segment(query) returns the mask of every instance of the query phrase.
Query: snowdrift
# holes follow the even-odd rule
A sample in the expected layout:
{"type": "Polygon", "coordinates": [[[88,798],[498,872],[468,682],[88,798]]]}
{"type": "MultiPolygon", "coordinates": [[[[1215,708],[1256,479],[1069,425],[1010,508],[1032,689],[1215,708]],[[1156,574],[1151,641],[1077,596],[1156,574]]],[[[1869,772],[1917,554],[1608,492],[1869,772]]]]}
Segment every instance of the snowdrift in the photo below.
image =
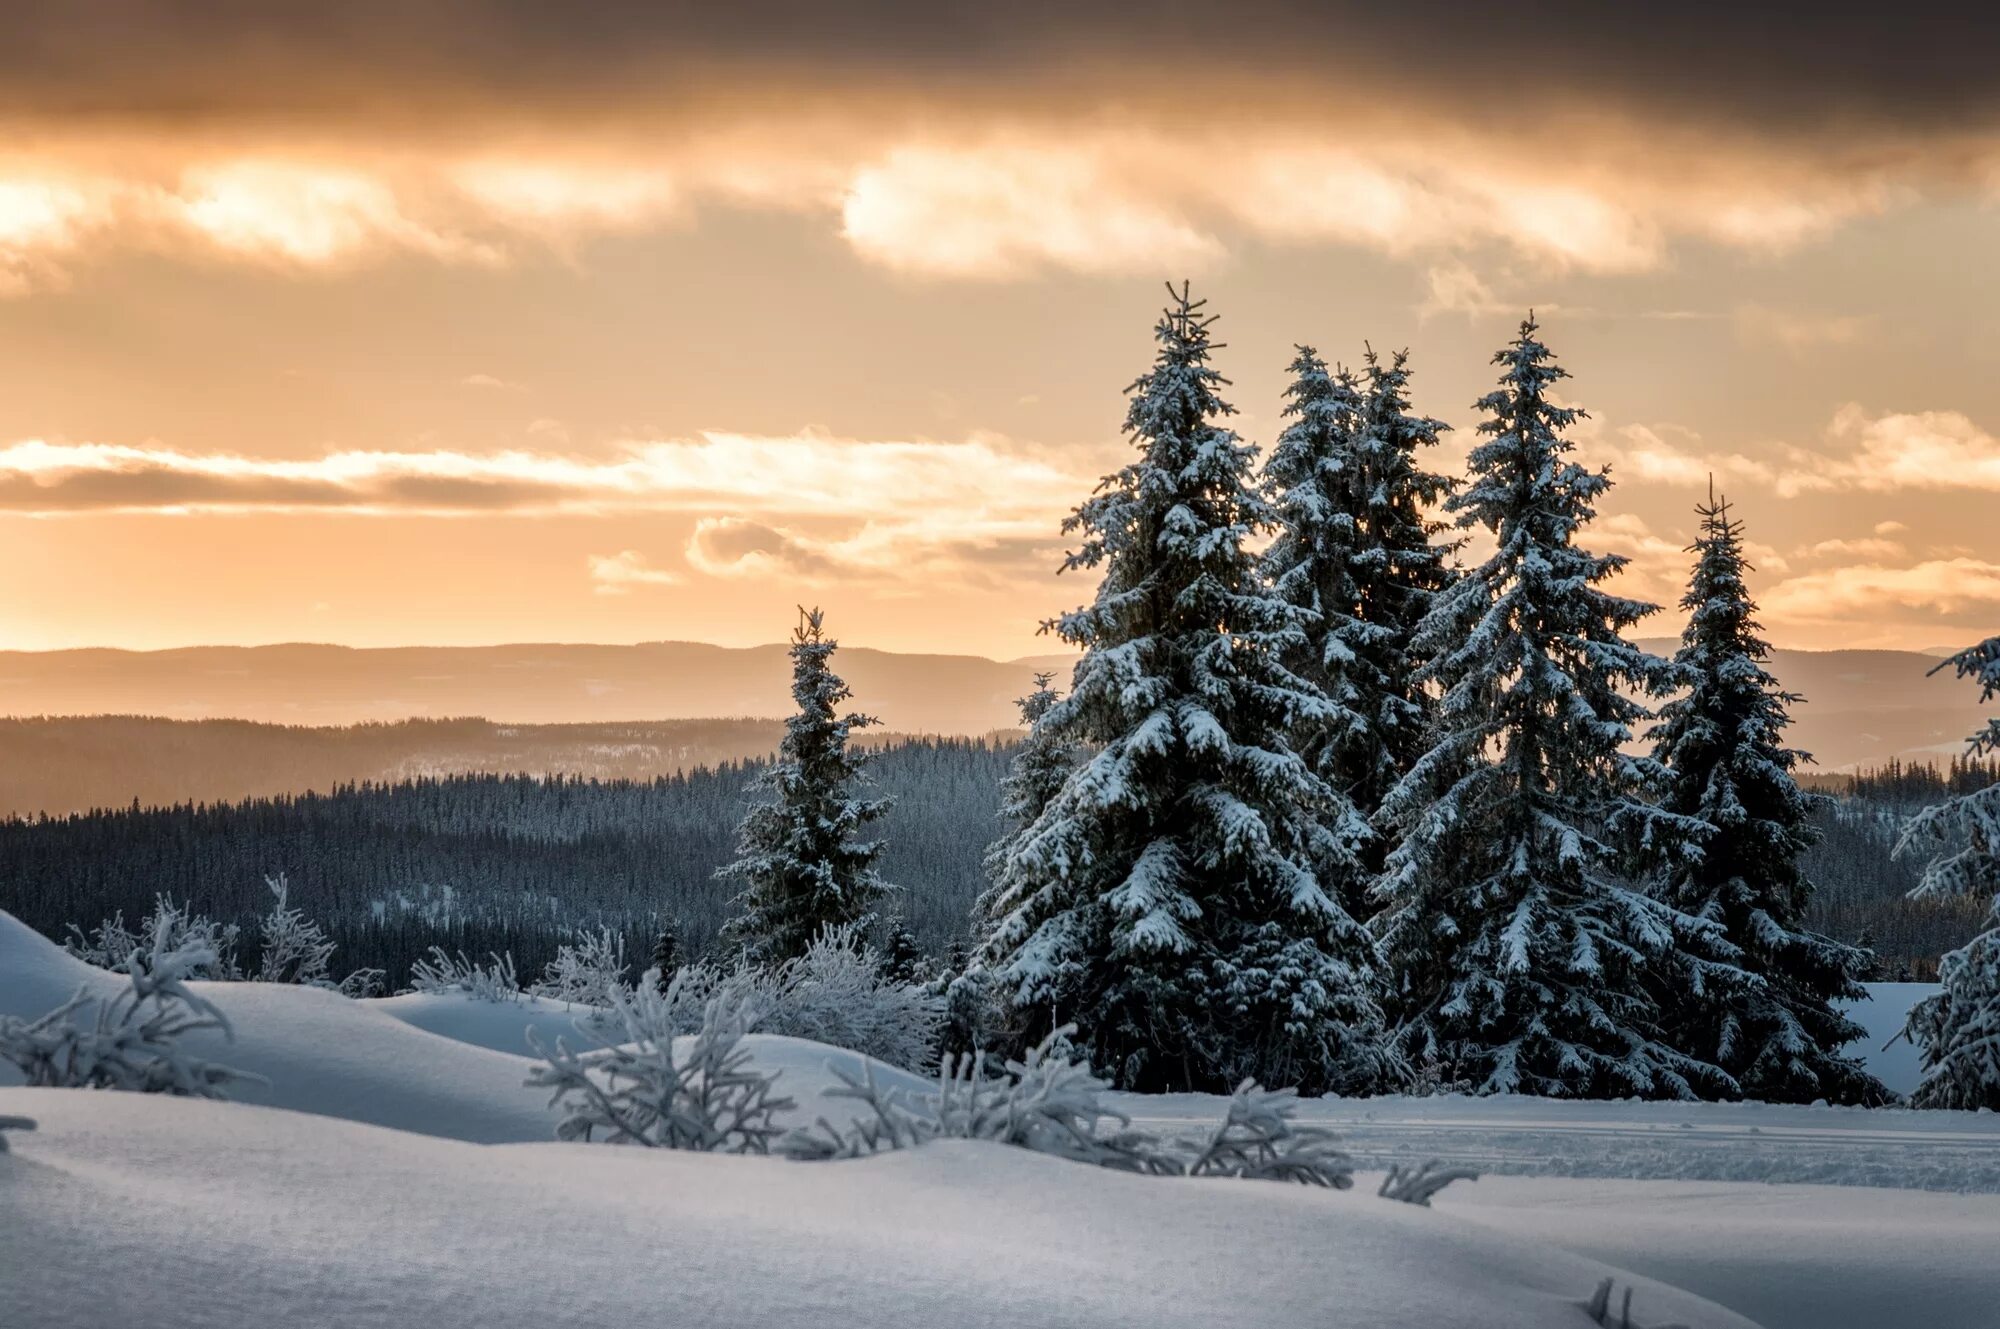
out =
{"type": "MultiPolygon", "coordinates": [[[[353,1001],[327,991],[288,985],[234,982],[194,984],[235,1024],[235,1042],[204,1034],[188,1041],[204,1055],[267,1078],[269,1086],[246,1086],[232,1094],[237,1100],[475,1143],[538,1142],[552,1140],[555,1122],[543,1092],[524,1087],[530,1060],[525,1031],[532,1026],[550,1045],[561,1035],[580,1045],[574,1024],[583,1011],[547,1001],[487,1002],[462,994],[419,994],[377,1001],[353,1001]]],[[[0,910],[0,1014],[34,1017],[60,1004],[80,988],[106,996],[126,985],[125,978],[84,964],[0,910]]],[[[857,1074],[868,1060],[848,1051],[785,1036],[753,1035],[745,1043],[759,1069],[782,1072],[781,1091],[798,1103],[798,1112],[786,1124],[808,1125],[824,1108],[819,1097],[834,1082],[829,1063],[857,1074]]],[[[878,1084],[921,1091],[926,1085],[916,1077],[874,1062],[878,1084]]],[[[20,1083],[12,1067],[0,1062],[0,1086],[20,1083]]]]}
{"type": "Polygon", "coordinates": [[[273,1323],[353,1329],[541,1329],[561,1323],[806,1324],[832,1329],[1092,1325],[1154,1328],[1318,1324],[1484,1329],[1588,1323],[1577,1306],[1604,1276],[1635,1285],[1636,1322],[1741,1329],[1752,1323],[1697,1297],[1507,1233],[1374,1197],[1255,1182],[1165,1180],[1112,1173],[1001,1146],[952,1142],[859,1162],[818,1164],[582,1145],[482,1147],[244,1105],[119,1094],[0,1089],[0,1110],[41,1119],[0,1163],[0,1276],[12,1318],[45,1329],[140,1323],[154,1329],[261,1329],[273,1323]]]}

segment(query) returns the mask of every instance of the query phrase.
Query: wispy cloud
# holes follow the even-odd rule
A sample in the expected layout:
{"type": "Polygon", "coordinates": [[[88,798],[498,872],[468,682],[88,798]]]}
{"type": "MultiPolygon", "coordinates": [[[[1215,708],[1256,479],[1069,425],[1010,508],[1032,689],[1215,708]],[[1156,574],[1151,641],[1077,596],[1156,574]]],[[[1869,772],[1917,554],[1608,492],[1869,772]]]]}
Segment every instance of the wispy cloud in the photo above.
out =
{"type": "Polygon", "coordinates": [[[809,433],[775,438],[711,432],[691,438],[628,442],[603,459],[520,450],[489,452],[340,451],[305,459],[264,458],[143,446],[25,441],[0,449],[0,509],[43,516],[84,511],[159,512],[333,509],[373,515],[420,514],[747,510],[845,517],[980,511],[1006,516],[1042,514],[1088,490],[1091,479],[998,437],[978,436],[961,441],[866,441],[809,433]]]}
{"type": "Polygon", "coordinates": [[[1869,331],[1870,321],[1866,316],[1806,314],[1743,303],[1732,314],[1738,338],[1749,345],[1775,345],[1795,355],[1801,355],[1816,348],[1858,344],[1869,331]]]}
{"type": "MultiPolygon", "coordinates": [[[[1712,476],[1719,482],[1741,482],[1769,488],[1786,498],[1808,493],[1930,491],[2000,492],[2000,440],[1960,411],[1873,414],[1852,402],[1837,410],[1822,439],[1810,447],[1784,443],[1769,444],[1769,459],[1737,451],[1709,449],[1691,432],[1636,425],[1596,433],[1590,440],[1593,454],[1608,459],[1623,477],[1693,486],[1712,476]]],[[[1894,531],[1903,529],[1900,523],[1887,523],[1894,531]]]]}
{"type": "Polygon", "coordinates": [[[672,571],[653,567],[640,551],[627,549],[612,555],[603,556],[593,555],[588,558],[589,575],[596,593],[602,595],[621,595],[643,586],[669,586],[679,584],[683,579],[672,571]]]}
{"type": "Polygon", "coordinates": [[[1826,569],[1786,579],[1764,592],[1762,606],[1771,617],[1799,624],[1837,624],[1872,618],[1884,623],[1899,615],[1906,619],[1918,615],[1942,615],[1950,622],[1969,618],[1988,623],[2000,605],[2000,565],[1972,557],[1929,560],[1903,567],[1866,563],[1826,569]]]}

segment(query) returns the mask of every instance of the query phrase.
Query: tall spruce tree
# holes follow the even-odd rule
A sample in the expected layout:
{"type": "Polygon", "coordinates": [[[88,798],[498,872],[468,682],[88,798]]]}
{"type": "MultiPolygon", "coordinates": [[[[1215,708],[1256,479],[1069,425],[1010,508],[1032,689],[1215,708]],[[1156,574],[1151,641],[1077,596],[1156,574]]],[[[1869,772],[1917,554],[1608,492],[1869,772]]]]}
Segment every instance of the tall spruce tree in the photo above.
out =
{"type": "Polygon", "coordinates": [[[1359,618],[1369,628],[1354,641],[1359,705],[1368,725],[1368,765],[1349,788],[1357,802],[1378,824],[1377,851],[1392,843],[1379,816],[1388,792],[1421,755],[1428,737],[1431,698],[1417,680],[1425,658],[1417,643],[1417,631],[1436,599],[1458,576],[1452,561],[1463,541],[1440,537],[1449,527],[1428,513],[1457,487],[1451,479],[1424,468],[1420,450],[1437,445],[1448,424],[1410,413],[1408,351],[1397,351],[1386,366],[1371,346],[1366,348],[1359,435],[1356,441],[1363,541],[1354,573],[1360,594],[1359,618]]]}
{"type": "MultiPolygon", "coordinates": [[[[1906,1032],[1921,1050],[1922,1076],[1911,1101],[1917,1107],[2000,1110],[2000,783],[1956,796],[1919,814],[1907,825],[1897,853],[1920,849],[1932,854],[1913,896],[1994,894],[1988,929],[1962,948],[1944,955],[1940,968],[1941,990],[1912,1009],[1906,1032]]],[[[1979,682],[1982,702],[2000,698],[2000,635],[1953,656],[1930,672],[1948,667],[1979,682]]],[[[1968,739],[1973,757],[2000,755],[2000,715],[1968,739]]]]}
{"type": "Polygon", "coordinates": [[[1866,952],[1804,929],[1802,921],[1813,889],[1798,858],[1818,837],[1811,814],[1825,799],[1801,791],[1792,774],[1808,755],[1783,746],[1789,706],[1803,699],[1782,690],[1764,666],[1770,646],[1761,638],[1747,584],[1741,524],[1713,494],[1700,508],[1695,567],[1682,605],[1690,614],[1674,661],[1687,690],[1665,706],[1651,736],[1665,779],[1662,802],[1667,810],[1701,823],[1688,852],[1674,856],[1659,890],[1668,905],[1716,925],[1717,932],[1695,938],[1660,975],[1664,1039],[1682,1051],[1728,1072],[1746,1097],[1777,1102],[1883,1103],[1889,1091],[1839,1048],[1866,1033],[1832,1004],[1866,997],[1857,979],[1872,963],[1866,952]]]}
{"type": "Polygon", "coordinates": [[[889,800],[857,800],[850,791],[866,765],[866,756],[849,748],[851,731],[878,723],[870,716],[837,713],[852,691],[829,667],[838,643],[825,636],[821,610],[802,610],[791,648],[795,713],[788,721],[778,760],[749,787],[770,794],[770,800],[751,809],[740,824],[738,859],[718,870],[718,877],[742,879],[741,913],[723,928],[723,942],[752,964],[776,963],[802,955],[826,927],[867,923],[885,886],[874,866],[885,845],[856,838],[858,832],[887,812],[889,800]]]}
{"type": "Polygon", "coordinates": [[[1409,413],[1407,352],[1398,352],[1387,365],[1368,347],[1364,380],[1329,368],[1312,348],[1301,346],[1292,365],[1286,413],[1292,420],[1280,435],[1263,473],[1280,531],[1263,559],[1265,575],[1279,596],[1305,611],[1306,642],[1295,668],[1338,704],[1333,718],[1296,737],[1298,748],[1342,797],[1332,829],[1351,850],[1351,862],[1331,867],[1347,908],[1358,916],[1369,908],[1367,894],[1394,840],[1379,818],[1382,800],[1423,749],[1430,699],[1417,683],[1416,629],[1434,598],[1455,576],[1449,561],[1459,542],[1436,540],[1444,525],[1425,513],[1453,488],[1450,479],[1425,470],[1418,453],[1449,426],[1409,413]]]}
{"type": "Polygon", "coordinates": [[[1335,705],[1285,664],[1302,643],[1298,610],[1266,591],[1246,542],[1270,515],[1250,481],[1254,453],[1225,425],[1208,318],[1182,288],[1157,325],[1158,358],[1132,388],[1126,430],[1139,452],[1064,524],[1083,538],[1064,568],[1103,571],[1095,601],[1048,625],[1085,652],[1074,671],[1072,691],[1042,718],[1051,733],[1089,753],[1006,857],[993,895],[994,924],[981,949],[1030,1037],[1072,1020],[1086,1054],[1126,1088],[1224,1090],[1245,1076],[1312,1089],[1368,1090],[1386,1080],[1370,937],[1320,884],[1317,867],[1336,851],[1322,817],[1335,795],[1290,745],[1289,734],[1335,705]]]}
{"type": "Polygon", "coordinates": [[[1369,551],[1362,519],[1364,483],[1356,445],[1363,403],[1352,374],[1332,370],[1312,347],[1300,345],[1291,364],[1284,413],[1291,420],[1279,434],[1261,475],[1277,534],[1261,559],[1261,574],[1279,599],[1299,610],[1299,642],[1286,663],[1333,704],[1304,711],[1291,743],[1333,792],[1325,817],[1330,836],[1317,870],[1321,881],[1351,914],[1364,908],[1373,831],[1364,808],[1348,792],[1367,783],[1375,772],[1382,743],[1370,726],[1371,704],[1382,690],[1367,649],[1388,633],[1363,619],[1362,565],[1369,551]]]}
{"type": "Polygon", "coordinates": [[[1470,484],[1446,502],[1463,529],[1484,528],[1498,539],[1493,556],[1438,595],[1416,637],[1429,659],[1420,676],[1440,689],[1432,745],[1390,793],[1384,816],[1403,836],[1377,889],[1385,907],[1377,921],[1395,978],[1402,1047],[1480,1092],[1519,1092],[1558,1096],[1692,1097],[1700,1086],[1731,1087],[1723,1073],[1662,1043],[1645,977],[1689,933],[1711,929],[1647,895],[1632,881],[1638,849],[1688,829],[1640,798],[1653,768],[1622,750],[1648,711],[1632,694],[1658,693],[1672,677],[1672,666],[1629,643],[1622,633],[1657,607],[1600,589],[1625,561],[1576,544],[1610,480],[1574,462],[1564,431],[1582,412],[1556,403],[1550,391],[1565,376],[1529,318],[1494,362],[1504,367],[1499,388],[1475,405],[1488,415],[1470,459],[1470,484]]]}

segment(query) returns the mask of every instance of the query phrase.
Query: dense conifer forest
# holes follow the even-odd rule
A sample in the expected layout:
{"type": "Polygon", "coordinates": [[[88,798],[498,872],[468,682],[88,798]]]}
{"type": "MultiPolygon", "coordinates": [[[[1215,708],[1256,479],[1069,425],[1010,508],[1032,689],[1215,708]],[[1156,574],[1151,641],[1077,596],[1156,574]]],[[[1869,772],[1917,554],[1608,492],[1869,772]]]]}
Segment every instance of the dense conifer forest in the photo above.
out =
{"type": "MultiPolygon", "coordinates": [[[[728,761],[646,781],[465,773],[342,785],[326,794],[116,808],[65,817],[0,820],[0,906],[53,937],[119,910],[135,921],[162,892],[216,917],[247,923],[269,906],[263,876],[284,871],[293,884],[295,902],[326,925],[346,967],[382,966],[395,984],[432,943],[475,954],[512,950],[523,972],[538,971],[568,930],[605,922],[628,933],[629,953],[645,955],[660,922],[675,920],[695,953],[708,949],[738,887],[711,876],[733,857],[737,821],[755,796],[744,791],[762,763],[728,761]]],[[[1878,977],[1934,977],[1938,957],[1977,931],[1980,901],[1905,899],[1922,864],[1889,857],[1901,817],[1947,794],[2000,780],[2000,765],[1959,761],[1944,768],[1900,764],[1860,775],[1814,778],[1836,801],[1815,817],[1825,837],[1804,854],[1803,865],[1818,887],[1809,916],[1814,927],[1844,941],[1870,940],[1879,953],[1878,977]]],[[[981,855],[998,831],[999,784],[1016,747],[1007,741],[902,739],[888,745],[870,771],[876,790],[897,800],[882,824],[884,877],[899,888],[885,912],[906,918],[927,950],[940,955],[966,936],[967,911],[982,887],[981,855]]]]}

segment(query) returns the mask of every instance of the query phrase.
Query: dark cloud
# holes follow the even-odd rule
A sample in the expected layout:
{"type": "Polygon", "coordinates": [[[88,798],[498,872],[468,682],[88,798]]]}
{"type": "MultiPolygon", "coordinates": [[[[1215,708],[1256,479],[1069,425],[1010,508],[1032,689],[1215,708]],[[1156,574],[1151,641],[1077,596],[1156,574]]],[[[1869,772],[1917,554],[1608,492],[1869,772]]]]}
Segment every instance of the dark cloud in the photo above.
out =
{"type": "Polygon", "coordinates": [[[2000,107],[2000,6],[1989,3],[1882,4],[1684,0],[1669,7],[1584,0],[1498,5],[1425,0],[1402,4],[1244,0],[1229,5],[1175,0],[1149,7],[1070,0],[933,0],[837,4],[816,0],[737,0],[729,5],[626,0],[349,0],[343,4],[271,5],[261,0],[76,0],[0,6],[0,104],[20,114],[171,116],[399,116],[458,105],[469,113],[596,114],[646,105],[665,111],[728,100],[767,108],[831,90],[904,87],[973,101],[1051,96],[1174,105],[1191,116],[1225,110],[1217,90],[1336,100],[1347,93],[1390,94],[1397,106],[1454,106],[1504,118],[1571,101],[1800,130],[1868,122],[1922,129],[1986,123],[2000,107]]]}

